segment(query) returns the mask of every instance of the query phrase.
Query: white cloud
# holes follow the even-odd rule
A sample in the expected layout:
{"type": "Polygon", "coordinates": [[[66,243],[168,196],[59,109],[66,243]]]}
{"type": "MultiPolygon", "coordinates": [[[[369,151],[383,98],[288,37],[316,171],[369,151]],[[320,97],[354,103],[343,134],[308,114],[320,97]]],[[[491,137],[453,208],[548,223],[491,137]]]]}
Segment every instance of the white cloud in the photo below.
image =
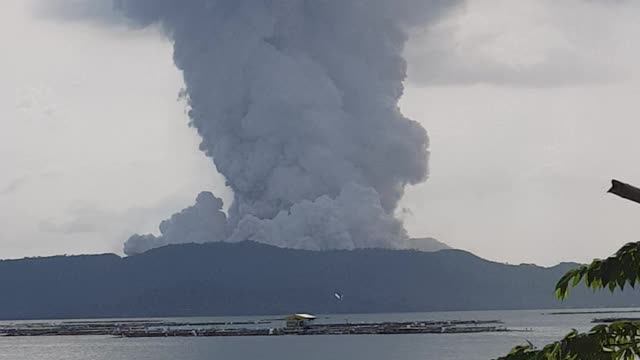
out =
{"type": "Polygon", "coordinates": [[[640,49],[636,45],[640,32],[640,3],[633,1],[469,0],[466,8],[448,18],[431,31],[414,38],[408,51],[410,72],[409,85],[401,107],[408,115],[421,120],[432,136],[431,177],[427,184],[411,188],[400,205],[412,209],[413,215],[404,215],[407,228],[415,236],[433,236],[454,246],[464,248],[485,257],[514,263],[533,262],[551,265],[561,261],[586,261],[612,253],[625,243],[640,238],[637,206],[605,194],[611,178],[616,177],[640,185],[640,168],[635,166],[640,149],[636,136],[640,131],[637,98],[640,80],[637,64],[640,60],[640,49]]]}
{"type": "Polygon", "coordinates": [[[90,23],[122,23],[126,20],[117,13],[114,0],[30,0],[32,3],[31,9],[33,14],[40,19],[55,19],[69,21],[69,20],[90,23]]]}
{"type": "Polygon", "coordinates": [[[23,0],[6,0],[3,4],[0,20],[10,31],[0,32],[0,41],[9,49],[0,58],[0,171],[0,244],[3,249],[2,258],[63,253],[121,252],[123,241],[133,232],[157,231],[157,223],[177,209],[189,204],[198,192],[209,189],[226,194],[223,180],[217,175],[211,161],[198,151],[199,138],[188,125],[184,103],[176,101],[182,80],[172,61],[170,44],[157,33],[157,29],[133,30],[118,27],[106,29],[77,22],[58,22],[32,16],[23,0]],[[43,231],[39,225],[44,220],[50,223],[43,228],[59,231],[43,231]],[[86,214],[78,210],[78,203],[85,204],[86,214]],[[133,214],[123,209],[138,209],[133,214]],[[159,199],[172,199],[170,203],[159,199]]]}
{"type": "Polygon", "coordinates": [[[487,83],[514,86],[537,87],[550,87],[613,82],[627,78],[640,57],[640,53],[633,44],[640,25],[638,18],[640,4],[632,1],[596,1],[574,0],[563,1],[541,0],[469,0],[467,4],[432,28],[416,30],[406,53],[412,65],[410,78],[413,83],[424,85],[445,85],[487,83]]]}

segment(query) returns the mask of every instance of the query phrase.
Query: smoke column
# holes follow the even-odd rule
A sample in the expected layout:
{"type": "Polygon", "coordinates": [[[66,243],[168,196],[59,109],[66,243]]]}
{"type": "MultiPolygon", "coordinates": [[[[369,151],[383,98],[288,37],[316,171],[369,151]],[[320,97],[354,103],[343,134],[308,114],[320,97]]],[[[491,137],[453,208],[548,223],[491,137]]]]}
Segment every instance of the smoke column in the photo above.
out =
{"type": "Polygon", "coordinates": [[[161,236],[134,235],[125,243],[125,252],[130,255],[171,243],[251,240],[283,247],[306,249],[403,248],[408,237],[402,223],[393,215],[406,185],[423,182],[427,178],[428,136],[420,124],[402,116],[398,106],[407,69],[402,53],[407,38],[406,29],[414,24],[425,24],[453,5],[454,1],[404,0],[116,0],[116,8],[141,26],[158,23],[174,43],[174,63],[184,74],[190,121],[202,138],[200,149],[211,158],[234,192],[234,200],[226,216],[222,211],[222,201],[210,193],[201,193],[194,205],[160,224],[161,236]]]}

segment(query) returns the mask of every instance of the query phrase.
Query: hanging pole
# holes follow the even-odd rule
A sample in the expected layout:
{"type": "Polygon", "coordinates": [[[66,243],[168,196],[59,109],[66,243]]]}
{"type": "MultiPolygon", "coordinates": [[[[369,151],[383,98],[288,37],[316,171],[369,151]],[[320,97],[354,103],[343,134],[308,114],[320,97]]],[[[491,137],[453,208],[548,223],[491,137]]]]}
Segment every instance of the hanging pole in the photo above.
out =
{"type": "Polygon", "coordinates": [[[626,199],[640,204],[640,188],[635,187],[617,180],[612,180],[612,187],[608,192],[626,199]]]}

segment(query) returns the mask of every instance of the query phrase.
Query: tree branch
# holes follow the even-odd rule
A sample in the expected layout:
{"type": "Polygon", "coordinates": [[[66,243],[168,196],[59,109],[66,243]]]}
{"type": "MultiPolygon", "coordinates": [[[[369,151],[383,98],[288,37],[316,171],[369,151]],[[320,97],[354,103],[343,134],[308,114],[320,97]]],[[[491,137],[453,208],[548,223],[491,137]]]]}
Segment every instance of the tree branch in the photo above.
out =
{"type": "Polygon", "coordinates": [[[617,180],[612,180],[612,187],[608,192],[637,203],[640,203],[640,189],[628,184],[621,182],[617,180]]]}

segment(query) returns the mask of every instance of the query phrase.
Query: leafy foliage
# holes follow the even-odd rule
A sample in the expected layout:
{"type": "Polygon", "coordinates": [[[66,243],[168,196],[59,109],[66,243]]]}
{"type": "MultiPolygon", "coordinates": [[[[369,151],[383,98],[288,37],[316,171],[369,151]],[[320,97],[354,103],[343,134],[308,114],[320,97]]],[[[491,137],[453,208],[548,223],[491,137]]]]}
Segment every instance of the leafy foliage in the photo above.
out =
{"type": "MultiPolygon", "coordinates": [[[[548,345],[541,349],[537,349],[530,343],[515,348],[506,356],[497,360],[632,360],[640,357],[640,322],[619,321],[608,325],[600,325],[595,327],[587,333],[581,334],[575,330],[569,334],[562,340],[548,345]]],[[[613,293],[618,287],[622,292],[628,283],[633,288],[640,279],[640,242],[626,244],[614,255],[604,260],[595,260],[589,265],[582,266],[566,273],[557,283],[555,293],[558,298],[563,300],[568,297],[570,288],[574,287],[584,280],[585,285],[593,290],[608,289],[613,293]]],[[[613,179],[612,186],[609,192],[640,204],[640,189],[613,179]]]]}
{"type": "MultiPolygon", "coordinates": [[[[640,322],[621,321],[606,325],[597,326],[587,333],[579,333],[575,330],[566,336],[563,340],[547,345],[541,349],[536,348],[530,343],[515,348],[506,356],[497,360],[631,360],[640,358],[640,322]]],[[[578,285],[583,281],[587,287],[594,290],[608,289],[612,292],[619,288],[622,292],[627,284],[633,287],[640,281],[640,242],[626,244],[614,255],[604,260],[594,260],[591,264],[579,267],[568,272],[560,279],[556,286],[556,296],[564,301],[569,294],[569,289],[578,285]]]]}
{"type": "Polygon", "coordinates": [[[565,299],[569,293],[569,288],[577,286],[583,279],[586,286],[595,290],[607,288],[612,292],[617,288],[624,290],[625,285],[628,284],[632,287],[639,281],[640,269],[640,242],[635,243],[630,243],[621,248],[616,254],[604,260],[594,260],[591,264],[580,267],[570,271],[562,277],[556,286],[556,296],[561,299],[565,299]]]}
{"type": "Polygon", "coordinates": [[[507,356],[499,358],[498,360],[633,360],[640,356],[640,322],[627,322],[623,321],[607,325],[600,325],[593,328],[590,332],[581,334],[574,330],[562,340],[548,345],[541,349],[536,349],[531,343],[514,348],[507,356]]]}

